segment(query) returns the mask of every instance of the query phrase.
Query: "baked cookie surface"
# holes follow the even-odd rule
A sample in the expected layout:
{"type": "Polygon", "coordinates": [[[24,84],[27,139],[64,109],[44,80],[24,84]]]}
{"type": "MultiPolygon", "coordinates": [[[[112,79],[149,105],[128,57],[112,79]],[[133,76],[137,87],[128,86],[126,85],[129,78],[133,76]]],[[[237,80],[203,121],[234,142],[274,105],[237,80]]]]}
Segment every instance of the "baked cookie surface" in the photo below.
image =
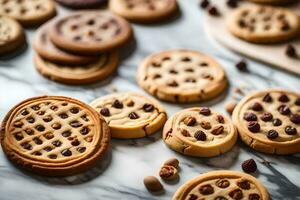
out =
{"type": "Polygon", "coordinates": [[[96,111],[102,115],[108,124],[111,130],[112,137],[117,138],[131,139],[132,138],[139,138],[147,136],[153,134],[162,128],[167,118],[167,115],[163,107],[155,100],[151,98],[147,97],[134,93],[117,93],[98,98],[90,104],[96,111]]]}
{"type": "Polygon", "coordinates": [[[267,6],[251,5],[247,5],[236,9],[228,16],[226,20],[227,26],[230,32],[237,37],[249,42],[258,43],[276,43],[286,41],[291,39],[295,37],[299,34],[300,27],[300,23],[299,18],[295,13],[287,9],[275,7],[267,6]]]}
{"type": "Polygon", "coordinates": [[[186,109],[174,114],[166,123],[163,130],[163,139],[166,144],[172,149],[176,151],[185,155],[200,157],[210,157],[219,155],[226,152],[230,150],[236,142],[237,138],[237,133],[235,128],[232,122],[226,117],[221,114],[211,110],[210,108],[204,107],[197,108],[192,108],[186,109]]]}
{"type": "Polygon", "coordinates": [[[268,90],[252,94],[246,97],[238,104],[233,113],[233,121],[236,126],[243,141],[252,148],[261,152],[275,154],[291,154],[300,152],[300,94],[282,90],[268,90]]]}
{"type": "Polygon", "coordinates": [[[254,177],[244,173],[233,171],[220,170],[218,171],[212,171],[201,175],[189,181],[180,187],[173,196],[172,200],[228,200],[232,199],[239,200],[270,200],[268,192],[260,181],[254,177]]]}
{"type": "Polygon", "coordinates": [[[213,98],[223,92],[227,85],[227,79],[224,71],[220,64],[215,61],[214,59],[209,56],[196,51],[188,50],[170,50],[153,54],[147,57],[139,66],[137,74],[137,82],[144,90],[162,100],[173,102],[184,103],[201,101],[213,98]]]}
{"type": "Polygon", "coordinates": [[[130,24],[122,18],[107,11],[84,11],[80,12],[76,12],[68,16],[60,18],[61,19],[54,21],[53,28],[49,31],[49,35],[52,42],[60,48],[65,50],[71,52],[82,55],[98,55],[102,52],[106,52],[118,47],[124,44],[130,38],[132,33],[130,24]]]}
{"type": "Polygon", "coordinates": [[[72,175],[83,171],[93,166],[105,153],[108,147],[110,139],[110,134],[108,126],[100,115],[87,105],[77,100],[66,97],[52,96],[42,96],[28,99],[15,106],[6,116],[1,125],[1,144],[4,151],[8,158],[17,165],[33,172],[48,176],[61,176],[72,175]]]}
{"type": "Polygon", "coordinates": [[[115,71],[118,65],[118,56],[116,52],[110,53],[105,53],[99,56],[96,61],[89,64],[83,65],[72,65],[72,66],[53,63],[48,61],[44,59],[38,55],[35,55],[34,62],[35,62],[35,66],[39,73],[51,80],[67,84],[71,84],[76,85],[92,83],[94,82],[103,80],[107,78],[115,71]]]}
{"type": "Polygon", "coordinates": [[[0,0],[0,14],[2,15],[6,15],[15,19],[25,26],[33,26],[38,25],[42,23],[55,16],[56,12],[55,3],[51,0],[0,0]]]}
{"type": "Polygon", "coordinates": [[[113,0],[109,1],[109,9],[116,14],[121,16],[127,19],[132,21],[143,22],[154,22],[159,20],[163,20],[167,18],[176,12],[177,8],[177,4],[176,0],[113,0]]]}
{"type": "Polygon", "coordinates": [[[104,4],[108,1],[106,0],[55,0],[59,3],[64,6],[75,9],[84,9],[91,8],[91,9],[104,4]]]}

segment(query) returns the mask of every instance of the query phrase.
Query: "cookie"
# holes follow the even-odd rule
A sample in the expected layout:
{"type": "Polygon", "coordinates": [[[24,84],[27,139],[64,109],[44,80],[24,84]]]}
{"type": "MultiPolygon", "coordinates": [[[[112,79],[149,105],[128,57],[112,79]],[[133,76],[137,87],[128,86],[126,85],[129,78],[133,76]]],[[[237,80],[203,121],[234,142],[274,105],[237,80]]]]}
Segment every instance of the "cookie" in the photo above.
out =
{"type": "Polygon", "coordinates": [[[293,2],[295,2],[295,0],[248,0],[248,1],[256,3],[264,4],[273,5],[285,5],[289,4],[293,2]]]}
{"type": "Polygon", "coordinates": [[[235,171],[219,170],[217,171],[212,171],[201,175],[189,181],[180,187],[173,196],[172,200],[206,200],[227,200],[232,199],[239,200],[243,199],[252,200],[270,200],[270,198],[267,190],[264,186],[259,180],[254,177],[247,174],[235,171]]]}
{"type": "Polygon", "coordinates": [[[109,9],[116,14],[121,16],[127,19],[132,21],[143,22],[153,22],[161,20],[163,20],[169,17],[177,11],[177,4],[176,0],[110,0],[109,3],[109,9]]]}
{"type": "Polygon", "coordinates": [[[94,8],[103,5],[108,1],[106,0],[55,0],[59,3],[64,6],[74,9],[83,9],[94,8]]]}
{"type": "Polygon", "coordinates": [[[81,56],[69,53],[62,50],[58,48],[53,44],[49,38],[48,33],[51,28],[51,24],[54,22],[51,22],[46,24],[39,28],[36,34],[33,42],[33,46],[37,53],[43,58],[51,62],[67,65],[82,65],[90,63],[97,60],[96,57],[81,56]]]}
{"type": "Polygon", "coordinates": [[[47,176],[64,176],[76,174],[86,170],[95,165],[97,161],[103,157],[108,148],[110,137],[109,129],[102,117],[89,106],[77,100],[68,97],[50,96],[43,96],[28,99],[20,103],[11,109],[2,122],[0,136],[2,148],[7,156],[14,164],[36,173],[47,176]]]}
{"type": "Polygon", "coordinates": [[[116,52],[111,53],[105,53],[100,56],[96,61],[90,64],[84,65],[72,66],[56,64],[48,61],[42,58],[37,54],[34,59],[36,68],[40,74],[51,80],[67,84],[77,85],[84,84],[92,83],[98,81],[104,80],[114,72],[117,67],[118,63],[118,57],[116,52]]]}
{"type": "Polygon", "coordinates": [[[230,32],[235,36],[243,40],[254,43],[277,43],[286,41],[292,39],[298,35],[300,28],[300,24],[299,17],[293,12],[287,9],[275,7],[254,5],[249,5],[247,6],[239,7],[228,16],[227,21],[227,26],[230,32]]]}
{"type": "Polygon", "coordinates": [[[163,130],[163,139],[166,144],[172,149],[176,151],[185,155],[193,156],[198,157],[211,157],[219,155],[226,152],[230,150],[236,142],[237,138],[237,133],[235,128],[232,122],[226,117],[221,114],[211,110],[210,108],[204,107],[196,107],[183,110],[173,115],[166,123],[163,130]]]}
{"type": "Polygon", "coordinates": [[[54,22],[52,29],[49,31],[49,35],[52,42],[59,47],[69,52],[74,52],[75,54],[90,55],[99,55],[99,53],[108,51],[116,48],[122,45],[127,42],[131,35],[131,27],[129,23],[124,19],[113,14],[107,11],[85,11],[81,12],[77,12],[68,16],[62,18],[54,22]]]}
{"type": "Polygon", "coordinates": [[[9,16],[15,19],[25,26],[34,26],[39,25],[56,15],[56,10],[55,5],[52,0],[0,0],[0,14],[9,16]]]}
{"type": "Polygon", "coordinates": [[[266,153],[275,154],[291,154],[300,152],[300,94],[283,90],[267,90],[252,94],[246,97],[238,104],[233,113],[233,121],[237,128],[241,138],[245,143],[255,150],[266,153]]]}
{"type": "Polygon", "coordinates": [[[0,55],[3,54],[9,53],[15,50],[21,46],[25,43],[25,36],[23,28],[19,25],[19,23],[12,19],[8,17],[0,15],[0,55]]]}
{"type": "Polygon", "coordinates": [[[162,128],[167,118],[167,115],[164,109],[158,102],[151,98],[145,97],[141,95],[134,93],[118,93],[114,94],[108,95],[95,100],[90,104],[97,112],[101,114],[109,125],[111,131],[112,137],[126,139],[139,138],[147,136],[153,134],[162,128]]]}
{"type": "Polygon", "coordinates": [[[151,94],[162,100],[173,102],[184,103],[202,101],[210,99],[218,95],[223,92],[227,85],[227,79],[223,68],[214,59],[209,56],[196,51],[188,50],[170,50],[151,55],[148,57],[140,64],[137,75],[137,81],[140,87],[151,94]]]}

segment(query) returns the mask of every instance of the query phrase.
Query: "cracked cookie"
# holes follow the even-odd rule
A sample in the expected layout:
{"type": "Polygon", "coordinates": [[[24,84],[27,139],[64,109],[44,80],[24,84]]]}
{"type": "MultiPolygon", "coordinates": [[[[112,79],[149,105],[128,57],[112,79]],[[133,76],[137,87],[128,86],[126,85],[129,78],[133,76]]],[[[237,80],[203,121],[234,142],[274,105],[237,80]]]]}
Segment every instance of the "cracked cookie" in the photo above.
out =
{"type": "Polygon", "coordinates": [[[56,15],[56,10],[55,5],[52,0],[0,0],[0,14],[2,15],[6,15],[15,19],[25,26],[34,26],[39,25],[56,15]]]}
{"type": "Polygon", "coordinates": [[[62,49],[66,51],[71,52],[82,55],[99,55],[100,53],[109,51],[118,47],[122,45],[128,41],[132,34],[131,25],[124,19],[107,11],[83,11],[81,12],[76,12],[70,15],[61,18],[55,21],[52,28],[49,32],[49,36],[52,42],[57,46],[62,49]]]}
{"type": "Polygon", "coordinates": [[[110,1],[109,2],[109,9],[116,14],[121,16],[127,19],[132,21],[143,22],[154,22],[160,20],[164,20],[169,17],[177,11],[177,4],[176,0],[112,0],[110,1]]]}
{"type": "Polygon", "coordinates": [[[184,103],[201,101],[213,98],[223,92],[227,85],[227,79],[223,68],[214,59],[209,56],[196,51],[188,50],[170,50],[168,51],[160,52],[149,56],[140,64],[137,75],[137,81],[140,87],[151,94],[162,100],[173,102],[184,103]]]}
{"type": "Polygon", "coordinates": [[[201,175],[189,181],[180,187],[173,196],[172,200],[232,200],[230,199],[239,200],[270,200],[268,192],[264,186],[259,180],[254,177],[244,173],[233,171],[220,170],[218,171],[212,171],[201,175]]]}
{"type": "Polygon", "coordinates": [[[90,104],[94,109],[102,115],[108,124],[111,131],[112,137],[117,138],[122,138],[126,139],[137,138],[145,137],[145,136],[153,134],[162,128],[167,118],[167,115],[163,107],[155,100],[151,98],[147,97],[134,93],[118,93],[105,96],[95,100],[90,104]]]}
{"type": "Polygon", "coordinates": [[[255,150],[266,153],[275,154],[285,154],[300,153],[300,94],[283,90],[277,90],[273,89],[259,92],[250,95],[246,97],[238,104],[233,113],[233,121],[237,128],[241,138],[245,143],[255,150]]]}
{"type": "Polygon", "coordinates": [[[163,130],[163,139],[166,144],[172,149],[176,151],[185,155],[200,157],[211,157],[219,155],[226,152],[230,150],[236,142],[237,138],[237,133],[235,128],[230,119],[221,114],[211,110],[210,108],[204,107],[198,107],[196,108],[192,108],[186,109],[174,114],[166,123],[163,130]]]}
{"type": "Polygon", "coordinates": [[[12,19],[12,18],[0,15],[0,55],[3,54],[9,53],[15,50],[21,46],[26,42],[25,36],[23,28],[19,25],[19,23],[12,19]]]}
{"type": "Polygon", "coordinates": [[[92,9],[96,7],[100,6],[106,3],[108,1],[106,0],[55,0],[59,3],[64,6],[74,9],[92,9]]]}
{"type": "Polygon", "coordinates": [[[230,14],[227,19],[227,26],[230,32],[237,37],[246,41],[256,43],[276,43],[286,41],[291,39],[295,37],[299,34],[300,28],[300,21],[298,16],[294,12],[287,9],[275,7],[267,6],[251,5],[247,5],[249,6],[244,6],[237,9],[230,14]]]}
{"type": "Polygon", "coordinates": [[[95,165],[98,160],[103,157],[108,147],[110,139],[110,134],[108,126],[102,117],[89,106],[77,100],[68,97],[50,96],[43,96],[28,99],[20,103],[11,109],[2,122],[0,136],[2,148],[9,159],[17,165],[31,171],[42,175],[51,176],[65,176],[79,173],[95,165]]]}

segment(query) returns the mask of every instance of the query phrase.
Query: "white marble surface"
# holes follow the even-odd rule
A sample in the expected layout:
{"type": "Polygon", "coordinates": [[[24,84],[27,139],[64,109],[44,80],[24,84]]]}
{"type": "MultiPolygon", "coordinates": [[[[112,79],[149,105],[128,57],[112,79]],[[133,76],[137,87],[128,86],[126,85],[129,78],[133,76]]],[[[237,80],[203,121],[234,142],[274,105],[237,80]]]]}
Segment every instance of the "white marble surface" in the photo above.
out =
{"type": "MultiPolygon", "coordinates": [[[[215,158],[205,159],[186,157],[178,154],[166,147],[160,138],[160,133],[148,138],[136,140],[112,140],[110,153],[105,160],[105,162],[83,174],[76,176],[64,178],[47,178],[30,174],[14,167],[5,157],[0,149],[0,200],[97,200],[115,199],[124,200],[133,200],[144,199],[151,200],[158,199],[165,200],[170,199],[178,187],[191,178],[205,172],[217,169],[228,169],[241,171],[240,165],[243,160],[253,158],[257,161],[259,171],[255,174],[266,186],[270,192],[273,200],[300,200],[300,155],[284,156],[271,156],[255,152],[239,142],[229,153],[215,158]],[[147,175],[156,175],[161,164],[167,159],[174,156],[178,157],[181,163],[180,179],[178,183],[165,184],[166,193],[159,195],[154,195],[147,192],[143,185],[143,177],[147,175]],[[271,165],[267,166],[259,162],[264,159],[270,161],[271,165]]],[[[214,43],[206,34],[202,27],[202,14],[198,5],[198,0],[179,0],[182,15],[177,18],[164,24],[148,25],[133,25],[134,27],[136,41],[123,48],[121,52],[123,58],[117,73],[109,80],[96,84],[80,87],[66,86],[49,81],[38,74],[33,65],[32,58],[34,53],[30,45],[23,53],[11,58],[0,58],[0,117],[2,118],[11,106],[28,97],[45,94],[72,96],[86,102],[91,102],[94,98],[111,92],[116,89],[120,91],[135,91],[145,93],[136,85],[135,76],[137,65],[146,55],[158,51],[173,48],[188,48],[198,50],[214,56],[225,68],[230,81],[230,87],[222,96],[212,101],[195,105],[203,105],[210,106],[224,113],[223,104],[234,96],[240,98],[232,91],[237,87],[243,87],[247,91],[258,90],[273,87],[285,88],[300,92],[300,81],[299,77],[277,70],[265,65],[249,61],[249,68],[251,73],[241,73],[235,69],[234,65],[241,57],[232,53],[214,43]]],[[[193,105],[178,105],[163,103],[170,115],[184,107],[188,107],[193,105]]],[[[28,30],[27,35],[30,41],[34,33],[34,30],[28,30]]],[[[64,13],[61,9],[60,15],[64,13]]]]}

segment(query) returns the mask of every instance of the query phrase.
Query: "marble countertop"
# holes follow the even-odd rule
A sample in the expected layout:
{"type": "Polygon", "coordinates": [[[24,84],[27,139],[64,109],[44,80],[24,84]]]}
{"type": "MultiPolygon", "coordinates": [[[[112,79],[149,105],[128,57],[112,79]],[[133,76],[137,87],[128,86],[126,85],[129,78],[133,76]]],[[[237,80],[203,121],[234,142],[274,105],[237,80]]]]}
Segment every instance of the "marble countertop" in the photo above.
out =
{"type": "MultiPolygon", "coordinates": [[[[76,200],[104,200],[108,199],[129,200],[153,200],[157,199],[164,200],[170,199],[178,187],[190,179],[202,173],[218,169],[228,169],[241,171],[240,165],[245,159],[254,158],[257,162],[259,171],[254,175],[265,184],[274,200],[300,200],[300,155],[282,156],[274,156],[258,153],[250,149],[239,141],[230,152],[215,158],[191,158],[178,154],[166,147],[161,139],[161,132],[150,137],[136,140],[112,140],[110,153],[106,157],[104,161],[85,173],[75,176],[64,178],[47,178],[27,173],[16,168],[6,159],[2,151],[0,149],[0,200],[65,200],[69,199],[76,200]],[[157,175],[160,165],[167,159],[175,156],[181,161],[180,179],[178,183],[165,184],[165,193],[158,195],[151,194],[144,188],[143,179],[146,175],[157,175]],[[262,162],[269,161],[270,165],[262,162]]],[[[202,24],[203,14],[200,9],[197,0],[179,0],[181,15],[166,23],[151,25],[139,25],[133,24],[136,39],[120,50],[122,60],[118,70],[112,77],[105,81],[96,84],[84,86],[67,86],[49,81],[38,74],[34,67],[32,58],[34,54],[30,42],[35,30],[27,30],[28,47],[13,57],[0,59],[0,117],[2,118],[11,106],[29,97],[46,94],[53,95],[64,95],[74,97],[88,103],[97,97],[116,91],[134,91],[146,94],[143,90],[138,87],[135,80],[137,65],[144,57],[153,52],[174,48],[188,48],[198,50],[214,56],[224,67],[230,81],[230,87],[222,96],[212,101],[199,104],[187,105],[179,105],[163,103],[167,110],[169,116],[183,108],[202,105],[211,106],[215,109],[225,113],[224,103],[234,97],[241,98],[234,91],[237,87],[241,88],[246,92],[274,87],[284,88],[300,92],[300,81],[299,77],[253,61],[248,60],[250,73],[240,73],[233,65],[242,58],[238,55],[230,52],[216,43],[206,34],[202,24]]],[[[60,8],[60,15],[69,12],[60,8]]]]}

